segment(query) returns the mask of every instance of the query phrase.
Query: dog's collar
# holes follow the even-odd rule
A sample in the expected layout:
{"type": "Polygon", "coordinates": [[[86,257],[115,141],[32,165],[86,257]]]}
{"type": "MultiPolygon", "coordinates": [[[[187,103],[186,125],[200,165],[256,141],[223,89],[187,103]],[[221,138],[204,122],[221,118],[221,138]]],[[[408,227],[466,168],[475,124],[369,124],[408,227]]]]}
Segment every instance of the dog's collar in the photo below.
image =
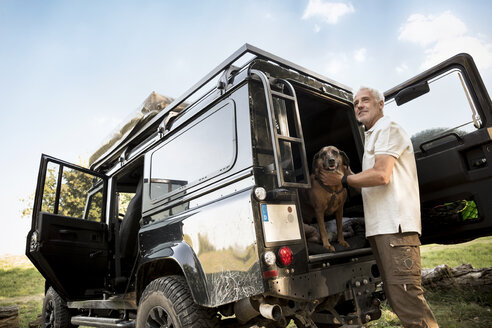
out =
{"type": "Polygon", "coordinates": [[[318,179],[319,184],[328,192],[334,196],[338,195],[338,194],[342,193],[345,188],[346,187],[343,187],[343,184],[341,189],[337,191],[333,191],[331,190],[325,185],[323,183],[316,175],[315,178],[317,181],[318,179]]]}

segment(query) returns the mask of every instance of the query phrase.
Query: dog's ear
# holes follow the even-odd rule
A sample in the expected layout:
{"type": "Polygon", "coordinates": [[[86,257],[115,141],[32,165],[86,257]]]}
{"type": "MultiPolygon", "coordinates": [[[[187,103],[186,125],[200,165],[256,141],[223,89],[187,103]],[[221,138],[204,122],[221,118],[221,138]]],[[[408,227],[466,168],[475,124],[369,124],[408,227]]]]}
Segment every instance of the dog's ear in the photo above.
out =
{"type": "Polygon", "coordinates": [[[340,151],[340,155],[342,156],[342,161],[343,165],[345,165],[349,167],[350,165],[350,160],[346,153],[344,151],[340,151]]]}
{"type": "Polygon", "coordinates": [[[320,154],[321,151],[318,151],[314,156],[312,162],[312,172],[310,173],[314,174],[316,173],[316,169],[317,167],[316,162],[319,158],[320,154]]]}
{"type": "Polygon", "coordinates": [[[348,173],[350,170],[350,160],[346,153],[344,151],[340,151],[340,154],[342,158],[342,165],[345,166],[345,169],[348,173]]]}

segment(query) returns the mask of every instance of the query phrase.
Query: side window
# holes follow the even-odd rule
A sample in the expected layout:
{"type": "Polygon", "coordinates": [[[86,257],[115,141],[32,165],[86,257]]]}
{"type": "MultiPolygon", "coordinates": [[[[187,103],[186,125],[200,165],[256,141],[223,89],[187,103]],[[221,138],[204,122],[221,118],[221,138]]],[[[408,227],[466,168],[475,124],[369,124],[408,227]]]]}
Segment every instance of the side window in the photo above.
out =
{"type": "Polygon", "coordinates": [[[130,202],[135,195],[135,193],[125,192],[118,192],[118,216],[120,220],[122,220],[127,211],[130,202]]]}
{"type": "Polygon", "coordinates": [[[224,172],[231,168],[236,156],[236,134],[234,104],[230,102],[222,107],[195,123],[186,130],[153,152],[151,156],[150,196],[152,200],[157,200],[169,195],[184,193],[186,189],[224,172]]]}
{"type": "Polygon", "coordinates": [[[103,192],[103,188],[102,184],[97,186],[90,191],[87,198],[87,203],[85,209],[84,215],[84,219],[92,221],[100,222],[102,217],[102,212],[103,192]]]}
{"type": "Polygon", "coordinates": [[[99,178],[90,174],[53,162],[48,162],[43,190],[43,195],[41,207],[41,211],[49,213],[95,221],[101,221],[103,217],[103,181],[99,178]]]}
{"type": "Polygon", "coordinates": [[[398,106],[393,98],[385,104],[385,115],[389,116],[403,127],[411,138],[415,153],[418,154],[431,148],[450,142],[458,142],[463,135],[474,131],[480,127],[482,123],[464,80],[462,72],[458,69],[454,69],[438,76],[428,81],[429,92],[417,98],[398,106]]]}

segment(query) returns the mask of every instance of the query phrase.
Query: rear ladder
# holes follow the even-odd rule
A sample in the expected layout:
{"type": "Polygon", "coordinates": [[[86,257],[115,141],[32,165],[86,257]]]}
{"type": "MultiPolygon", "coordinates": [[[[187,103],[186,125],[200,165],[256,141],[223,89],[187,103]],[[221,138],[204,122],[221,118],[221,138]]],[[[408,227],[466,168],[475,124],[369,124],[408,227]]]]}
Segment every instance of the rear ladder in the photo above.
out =
{"type": "Polygon", "coordinates": [[[303,136],[297,99],[295,91],[291,83],[284,79],[274,78],[270,78],[263,72],[252,68],[251,74],[256,75],[260,78],[264,88],[271,135],[273,146],[276,173],[279,187],[311,188],[305,145],[303,136]],[[274,86],[279,91],[272,90],[272,86],[274,86]]]}

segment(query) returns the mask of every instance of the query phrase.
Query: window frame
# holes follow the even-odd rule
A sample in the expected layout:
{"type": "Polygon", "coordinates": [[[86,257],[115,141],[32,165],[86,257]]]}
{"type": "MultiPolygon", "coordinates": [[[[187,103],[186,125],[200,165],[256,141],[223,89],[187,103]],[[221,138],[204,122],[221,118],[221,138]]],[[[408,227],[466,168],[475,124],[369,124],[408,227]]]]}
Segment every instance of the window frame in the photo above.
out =
{"type": "Polygon", "coordinates": [[[85,220],[97,222],[103,222],[104,214],[102,213],[103,209],[104,206],[101,206],[101,216],[100,220],[96,221],[88,219],[88,214],[90,210],[90,207],[91,203],[96,195],[100,192],[101,192],[103,197],[102,202],[104,199],[104,185],[105,184],[101,183],[100,184],[94,187],[90,190],[88,191],[87,196],[86,202],[84,208],[84,213],[82,219],[85,220]]]}
{"type": "MultiPolygon", "coordinates": [[[[451,134],[456,135],[456,130],[471,123],[475,126],[473,131],[466,131],[465,134],[472,133],[484,127],[485,123],[486,117],[480,109],[480,104],[473,95],[473,86],[469,81],[467,70],[463,66],[457,65],[452,65],[445,69],[440,70],[428,78],[425,82],[429,85],[436,83],[440,80],[447,77],[452,77],[452,74],[456,73],[456,80],[461,86],[461,92],[463,90],[465,102],[469,105],[465,108],[462,108],[464,114],[465,109],[471,118],[464,123],[451,127],[447,127],[444,131],[437,132],[426,140],[421,140],[419,145],[413,149],[417,157],[427,151],[421,146],[434,143],[434,147],[450,142],[444,138],[452,136],[451,134]]],[[[385,113],[389,109],[389,116],[394,120],[393,111],[409,110],[404,108],[406,103],[399,105],[396,102],[395,97],[386,97],[385,104],[385,113]]],[[[427,127],[413,134],[409,132],[409,137],[412,139],[412,143],[415,147],[414,137],[427,130],[427,127]]],[[[395,120],[407,131],[408,131],[404,121],[400,120],[395,120]]],[[[461,138],[458,134],[452,141],[460,142],[461,138]]],[[[411,103],[414,99],[407,102],[411,103]]],[[[428,93],[432,93],[431,89],[428,93]]],[[[435,110],[440,111],[440,108],[435,110]]]]}
{"type": "MultiPolygon", "coordinates": [[[[59,200],[61,196],[61,182],[64,168],[80,171],[81,172],[101,179],[100,185],[101,185],[103,196],[102,202],[101,217],[100,223],[107,223],[107,217],[106,213],[107,205],[107,195],[108,177],[104,174],[61,160],[42,153],[41,158],[35,197],[33,207],[33,224],[38,226],[38,217],[40,213],[45,213],[62,216],[56,208],[58,205],[59,200]],[[55,206],[52,213],[42,211],[42,201],[44,197],[44,189],[49,162],[58,165],[58,175],[56,179],[55,206]]],[[[86,208],[84,205],[84,214],[80,217],[69,217],[73,219],[89,221],[85,219],[87,214],[85,212],[86,208]]],[[[89,193],[98,188],[94,188],[88,191],[86,200],[85,204],[86,206],[89,193]]]]}
{"type": "MultiPolygon", "coordinates": [[[[149,157],[149,176],[147,189],[149,202],[153,206],[159,203],[171,201],[183,196],[183,192],[205,184],[211,180],[229,171],[233,168],[238,155],[237,134],[237,118],[235,104],[233,100],[229,99],[199,114],[197,118],[192,120],[181,129],[172,137],[166,139],[153,150],[152,151],[149,157]],[[230,140],[233,144],[232,154],[230,162],[225,166],[208,173],[201,177],[172,191],[152,199],[151,189],[152,191],[152,173],[154,164],[153,159],[154,154],[171,143],[174,142],[184,134],[193,129],[199,124],[207,120],[213,115],[222,110],[228,110],[232,111],[232,115],[230,128],[232,129],[232,140],[230,140]]],[[[154,178],[158,180],[163,180],[174,181],[174,179],[154,178]]],[[[190,194],[184,193],[185,196],[190,194]]]]}

